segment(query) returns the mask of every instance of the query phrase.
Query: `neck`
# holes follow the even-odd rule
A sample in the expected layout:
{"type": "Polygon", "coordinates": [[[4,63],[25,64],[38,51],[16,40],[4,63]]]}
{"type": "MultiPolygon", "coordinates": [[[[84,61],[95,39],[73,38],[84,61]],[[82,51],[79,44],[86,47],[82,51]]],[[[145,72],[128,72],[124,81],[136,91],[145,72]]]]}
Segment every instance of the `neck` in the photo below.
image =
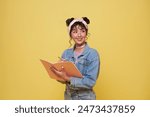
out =
{"type": "Polygon", "coordinates": [[[84,48],[86,44],[85,43],[81,45],[76,45],[75,49],[76,48],[77,49],[83,49],[84,48]]]}

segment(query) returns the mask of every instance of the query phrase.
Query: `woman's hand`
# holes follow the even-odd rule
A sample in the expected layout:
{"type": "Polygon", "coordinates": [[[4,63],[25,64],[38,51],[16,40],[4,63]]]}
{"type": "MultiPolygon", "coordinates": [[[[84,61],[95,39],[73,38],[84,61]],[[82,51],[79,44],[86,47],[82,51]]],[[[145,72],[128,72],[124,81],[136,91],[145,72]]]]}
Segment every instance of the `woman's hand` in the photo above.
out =
{"type": "Polygon", "coordinates": [[[58,63],[59,62],[65,62],[66,60],[60,57],[58,57],[59,59],[58,63]]]}
{"type": "Polygon", "coordinates": [[[64,70],[64,69],[63,65],[61,71],[58,71],[55,67],[51,66],[50,68],[52,72],[56,74],[58,76],[62,78],[63,80],[68,82],[69,80],[70,82],[70,77],[68,76],[64,70]]]}

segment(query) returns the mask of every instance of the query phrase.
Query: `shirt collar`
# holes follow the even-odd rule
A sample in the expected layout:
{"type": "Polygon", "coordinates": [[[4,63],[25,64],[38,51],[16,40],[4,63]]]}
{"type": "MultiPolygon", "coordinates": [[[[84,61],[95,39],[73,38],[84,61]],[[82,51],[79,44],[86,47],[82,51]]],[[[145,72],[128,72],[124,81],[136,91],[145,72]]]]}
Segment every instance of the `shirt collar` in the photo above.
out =
{"type": "MultiPolygon", "coordinates": [[[[79,56],[84,56],[89,50],[90,48],[88,44],[86,43],[85,47],[81,55],[79,56]]],[[[70,50],[72,51],[71,54],[72,52],[71,56],[74,57],[74,52],[75,44],[74,47],[70,50]]]]}

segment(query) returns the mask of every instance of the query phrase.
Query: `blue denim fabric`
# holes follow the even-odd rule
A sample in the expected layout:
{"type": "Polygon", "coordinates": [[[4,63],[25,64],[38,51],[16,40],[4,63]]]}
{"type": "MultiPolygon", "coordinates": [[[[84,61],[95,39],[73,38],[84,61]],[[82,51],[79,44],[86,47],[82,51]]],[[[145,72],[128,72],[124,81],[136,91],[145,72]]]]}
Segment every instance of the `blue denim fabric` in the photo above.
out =
{"type": "Polygon", "coordinates": [[[69,61],[73,62],[82,74],[83,76],[83,78],[71,77],[70,84],[66,84],[65,97],[65,99],[76,99],[74,100],[83,99],[87,99],[87,100],[91,99],[95,99],[96,97],[94,91],[92,89],[95,84],[99,74],[100,66],[100,58],[98,52],[94,49],[89,47],[87,43],[84,49],[84,50],[81,55],[78,56],[78,61],[76,62],[74,55],[74,48],[72,48],[65,50],[63,54],[62,53],[62,58],[68,61],[69,61]]]}

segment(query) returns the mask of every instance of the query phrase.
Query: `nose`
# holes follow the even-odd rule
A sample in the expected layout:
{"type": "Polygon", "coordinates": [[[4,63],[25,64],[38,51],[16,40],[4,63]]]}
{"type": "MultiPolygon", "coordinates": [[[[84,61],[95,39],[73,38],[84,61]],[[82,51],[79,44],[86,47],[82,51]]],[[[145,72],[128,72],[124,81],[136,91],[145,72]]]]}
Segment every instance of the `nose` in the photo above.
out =
{"type": "Polygon", "coordinates": [[[78,37],[82,36],[81,35],[80,31],[79,33],[78,31],[78,37]]]}

